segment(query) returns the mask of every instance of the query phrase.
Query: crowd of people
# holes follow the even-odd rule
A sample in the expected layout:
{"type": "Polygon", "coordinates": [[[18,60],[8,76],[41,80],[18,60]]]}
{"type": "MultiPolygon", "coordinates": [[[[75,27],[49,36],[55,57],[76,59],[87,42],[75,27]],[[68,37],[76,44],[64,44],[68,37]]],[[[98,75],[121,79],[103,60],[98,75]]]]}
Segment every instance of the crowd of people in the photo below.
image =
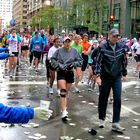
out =
{"type": "Polygon", "coordinates": [[[108,101],[113,104],[113,109],[112,130],[119,131],[125,130],[125,128],[121,127],[119,123],[120,119],[121,105],[121,101],[122,79],[126,80],[127,73],[128,57],[134,57],[136,64],[136,73],[140,79],[140,38],[138,41],[136,38],[130,39],[121,37],[117,29],[111,29],[107,38],[101,35],[97,38],[95,37],[89,38],[89,35],[85,33],[81,35],[72,33],[67,34],[63,29],[61,35],[53,36],[48,35],[44,30],[36,31],[31,34],[26,33],[18,34],[14,28],[9,34],[7,32],[3,34],[0,38],[0,43],[2,48],[8,48],[6,52],[13,55],[7,60],[9,77],[12,78],[14,77],[16,68],[20,63],[20,58],[24,59],[29,66],[37,72],[40,64],[44,64],[46,67],[46,75],[47,83],[49,87],[49,94],[54,94],[53,87],[55,79],[56,77],[57,81],[57,88],[58,96],[60,96],[61,115],[62,121],[67,122],[68,120],[68,111],[67,100],[70,89],[74,82],[74,89],[76,93],[80,92],[79,86],[79,82],[83,82],[85,80],[83,77],[85,73],[88,74],[88,78],[86,82],[89,87],[94,88],[96,82],[99,87],[99,102],[98,106],[99,118],[99,128],[105,128],[105,122],[107,105],[108,101]]]}

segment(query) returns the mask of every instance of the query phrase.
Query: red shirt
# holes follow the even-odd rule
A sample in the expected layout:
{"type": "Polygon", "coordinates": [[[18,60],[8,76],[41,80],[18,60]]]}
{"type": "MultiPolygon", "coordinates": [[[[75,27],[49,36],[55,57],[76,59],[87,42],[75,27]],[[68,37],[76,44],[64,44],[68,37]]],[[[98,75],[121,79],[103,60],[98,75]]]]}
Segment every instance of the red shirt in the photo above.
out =
{"type": "Polygon", "coordinates": [[[83,47],[83,51],[88,51],[91,46],[91,44],[89,42],[81,41],[81,43],[80,43],[83,47]]]}

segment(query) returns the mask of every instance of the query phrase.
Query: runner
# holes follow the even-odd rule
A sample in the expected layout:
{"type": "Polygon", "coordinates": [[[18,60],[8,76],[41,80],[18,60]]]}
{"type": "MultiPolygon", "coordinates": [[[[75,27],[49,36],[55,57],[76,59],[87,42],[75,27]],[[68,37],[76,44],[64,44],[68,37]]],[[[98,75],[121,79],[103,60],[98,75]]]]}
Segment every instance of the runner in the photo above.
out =
{"type": "MultiPolygon", "coordinates": [[[[54,41],[54,46],[52,46],[49,50],[48,55],[48,59],[50,62],[51,63],[51,58],[56,51],[60,46],[60,43],[59,38],[55,38],[54,41]]],[[[49,70],[50,72],[50,79],[49,84],[50,82],[49,87],[49,93],[52,94],[54,93],[53,88],[52,89],[55,78],[55,70],[53,67],[52,68],[50,64],[49,70]]],[[[59,95],[59,92],[58,93],[59,95]]]]}
{"type": "Polygon", "coordinates": [[[14,56],[9,58],[9,74],[10,78],[14,77],[12,76],[15,75],[15,69],[17,65],[18,57],[18,52],[19,54],[18,49],[20,41],[20,37],[16,34],[16,30],[14,29],[12,29],[12,31],[8,38],[7,42],[9,45],[9,52],[13,54],[14,54],[14,56]]]}
{"type": "Polygon", "coordinates": [[[140,38],[139,41],[132,46],[132,48],[134,52],[134,57],[136,61],[136,71],[138,74],[139,79],[140,77],[140,38]]]}
{"type": "Polygon", "coordinates": [[[69,33],[68,36],[71,40],[71,44],[75,43],[74,42],[74,34],[73,33],[69,33]]]}
{"type": "MultiPolygon", "coordinates": [[[[90,54],[91,50],[91,45],[88,41],[88,34],[84,34],[83,37],[83,42],[82,40],[80,44],[81,44],[83,48],[82,51],[83,64],[82,67],[82,73],[81,80],[82,80],[84,71],[86,70],[88,62],[88,55],[90,54]]],[[[82,82],[84,81],[80,81],[82,82]]]]}
{"type": "Polygon", "coordinates": [[[60,44],[61,48],[63,46],[63,42],[65,37],[66,37],[66,33],[64,29],[63,31],[62,29],[61,36],[59,36],[60,44]]]}
{"type": "Polygon", "coordinates": [[[28,37],[28,34],[25,34],[21,43],[21,54],[26,61],[27,63],[28,61],[28,53],[30,41],[28,37]]]}
{"type": "Polygon", "coordinates": [[[38,32],[35,32],[35,37],[32,38],[30,45],[31,49],[33,52],[34,59],[35,71],[38,72],[38,66],[41,58],[42,50],[43,52],[43,47],[44,43],[42,37],[39,36],[38,32]]]}
{"type": "Polygon", "coordinates": [[[98,42],[99,41],[95,40],[94,39],[91,51],[89,56],[88,63],[89,67],[88,65],[89,75],[87,84],[90,85],[88,86],[94,89],[96,79],[95,81],[95,73],[94,73],[96,62],[96,58],[98,50],[98,42]]]}
{"type": "Polygon", "coordinates": [[[62,112],[62,117],[61,115],[62,121],[66,122],[68,121],[67,119],[68,115],[67,108],[67,103],[68,93],[71,87],[71,86],[74,81],[74,75],[73,68],[76,67],[81,67],[82,65],[82,59],[79,53],[74,49],[70,47],[70,45],[71,41],[69,37],[66,37],[64,40],[64,47],[58,49],[54,54],[51,59],[51,66],[56,69],[57,69],[57,78],[58,84],[60,91],[60,100],[62,112]]]}
{"type": "MultiPolygon", "coordinates": [[[[83,49],[81,44],[80,43],[80,39],[81,39],[80,35],[76,35],[75,34],[74,41],[71,45],[72,48],[76,49],[79,54],[81,55],[82,53],[82,49],[83,49]]],[[[80,80],[82,72],[81,69],[81,67],[77,67],[74,72],[75,72],[75,87],[74,88],[76,93],[79,93],[80,91],[78,87],[78,84],[80,80]]]]}
{"type": "MultiPolygon", "coordinates": [[[[42,29],[40,35],[42,37],[44,45],[44,47],[48,45],[48,38],[46,34],[45,35],[45,31],[46,30],[42,29]]],[[[43,52],[41,58],[41,62],[43,65],[43,60],[44,54],[43,52]]],[[[44,49],[44,48],[43,47],[43,49],[44,49]]]]}

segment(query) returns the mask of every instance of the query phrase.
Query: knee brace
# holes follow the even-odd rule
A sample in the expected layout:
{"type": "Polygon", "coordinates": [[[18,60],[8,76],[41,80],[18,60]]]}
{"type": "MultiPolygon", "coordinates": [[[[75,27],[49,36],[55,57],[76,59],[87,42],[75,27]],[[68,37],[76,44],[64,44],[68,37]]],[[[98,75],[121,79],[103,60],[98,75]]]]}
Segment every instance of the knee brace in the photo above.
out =
{"type": "Polygon", "coordinates": [[[60,95],[62,98],[66,98],[66,94],[67,90],[65,89],[61,89],[60,91],[60,95]]]}

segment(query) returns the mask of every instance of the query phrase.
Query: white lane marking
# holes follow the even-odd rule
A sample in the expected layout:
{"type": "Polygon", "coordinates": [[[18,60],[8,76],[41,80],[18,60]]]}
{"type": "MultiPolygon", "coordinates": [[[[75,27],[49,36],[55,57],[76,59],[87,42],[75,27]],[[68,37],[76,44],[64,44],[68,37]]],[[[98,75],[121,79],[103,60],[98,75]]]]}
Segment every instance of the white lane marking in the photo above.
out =
{"type": "Polygon", "coordinates": [[[47,84],[46,81],[9,81],[7,82],[8,81],[4,82],[1,84],[8,85],[46,85],[47,84]]]}
{"type": "MultiPolygon", "coordinates": [[[[17,77],[21,78],[19,77],[23,78],[22,77],[28,78],[26,77],[30,78],[34,78],[34,77],[38,78],[42,78],[42,77],[46,78],[46,76],[38,76],[40,75],[33,76],[27,75],[25,76],[15,76],[13,77],[17,77]]],[[[10,77],[8,76],[3,76],[6,77],[10,77]]]]}
{"type": "Polygon", "coordinates": [[[129,112],[130,112],[135,115],[140,116],[140,113],[137,112],[132,110],[132,109],[129,108],[123,105],[121,107],[129,112]]]}
{"type": "Polygon", "coordinates": [[[123,82],[122,84],[122,88],[125,89],[129,87],[137,84],[139,82],[137,81],[131,81],[129,82],[123,82]]]}

